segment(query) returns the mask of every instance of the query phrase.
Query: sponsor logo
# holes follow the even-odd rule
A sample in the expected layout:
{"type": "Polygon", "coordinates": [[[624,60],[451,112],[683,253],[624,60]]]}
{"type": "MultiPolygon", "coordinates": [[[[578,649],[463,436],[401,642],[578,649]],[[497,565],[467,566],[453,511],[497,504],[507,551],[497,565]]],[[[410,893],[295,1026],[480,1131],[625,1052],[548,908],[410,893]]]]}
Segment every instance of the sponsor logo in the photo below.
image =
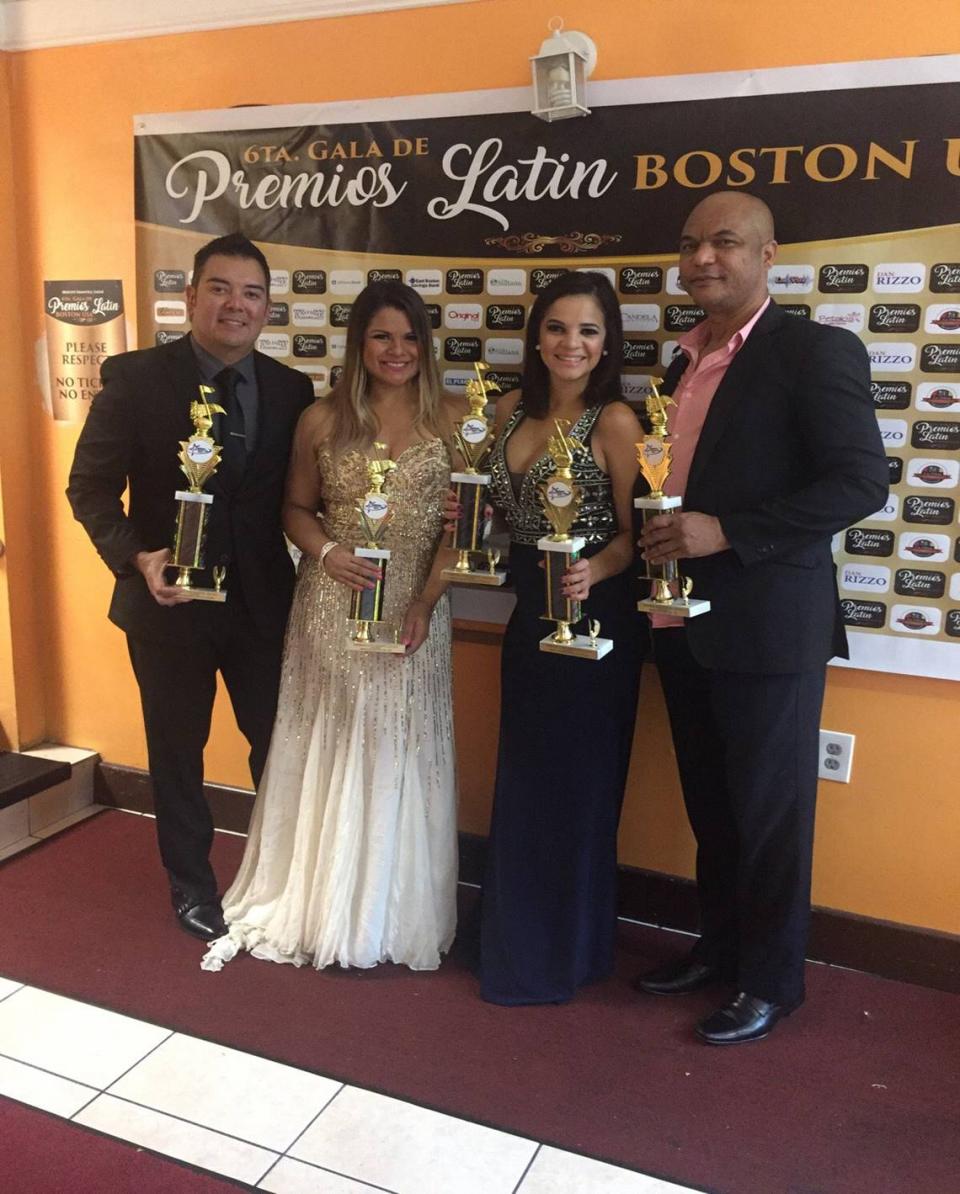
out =
{"type": "Polygon", "coordinates": [[[669,304],[664,309],[664,327],[666,331],[683,333],[695,327],[705,316],[703,309],[698,306],[690,304],[669,304]]]}
{"type": "Polygon", "coordinates": [[[292,307],[293,320],[295,324],[306,327],[321,327],[325,325],[327,320],[327,308],[325,303],[313,303],[295,302],[292,307]]]}
{"type": "Polygon", "coordinates": [[[917,400],[916,404],[919,409],[949,410],[960,403],[960,387],[941,383],[921,383],[918,387],[917,400]]]}
{"type": "Polygon", "coordinates": [[[284,357],[290,354],[290,336],[283,333],[263,333],[257,339],[256,346],[259,351],[271,357],[284,357]]]}
{"type": "Polygon", "coordinates": [[[956,600],[960,599],[960,573],[953,573],[950,580],[949,589],[949,595],[952,600],[956,600]]]}
{"type": "Polygon", "coordinates": [[[923,346],[921,353],[920,369],[925,372],[960,372],[960,344],[928,344],[923,346]]]}
{"type": "Polygon", "coordinates": [[[678,267],[675,266],[668,269],[666,277],[666,293],[673,295],[683,295],[687,293],[680,281],[678,267]]]}
{"type": "Polygon", "coordinates": [[[186,286],[186,271],[158,269],[154,271],[154,291],[158,293],[174,293],[184,291],[186,286]]]}
{"type": "Polygon", "coordinates": [[[615,270],[609,267],[593,266],[582,266],[577,268],[577,272],[592,273],[596,273],[602,275],[609,281],[612,288],[616,288],[616,274],[615,270]]]}
{"type": "Polygon", "coordinates": [[[663,283],[663,272],[660,267],[652,266],[629,266],[621,268],[619,276],[619,290],[626,294],[655,294],[661,291],[663,283]]]}
{"type": "Polygon", "coordinates": [[[891,629],[909,633],[928,635],[934,635],[939,632],[941,616],[940,611],[935,608],[919,609],[914,606],[897,604],[892,607],[890,618],[891,629]]]}
{"type": "Polygon", "coordinates": [[[819,271],[818,287],[821,293],[861,293],[866,290],[869,276],[869,270],[866,264],[842,264],[838,263],[823,265],[819,271]]]}
{"type": "Polygon", "coordinates": [[[444,370],[442,381],[444,388],[457,394],[465,394],[467,385],[471,380],[475,380],[475,373],[472,371],[451,369],[453,370],[444,370]]]}
{"type": "Polygon", "coordinates": [[[156,301],[154,305],[154,320],[160,324],[181,324],[186,322],[187,316],[186,303],[182,300],[165,299],[156,301]]]}
{"type": "Polygon", "coordinates": [[[888,494],[887,500],[884,506],[879,510],[870,515],[868,521],[895,521],[899,513],[900,499],[898,495],[894,494],[888,494]]]}
{"type": "Polygon", "coordinates": [[[810,319],[812,314],[810,306],[806,304],[788,303],[780,303],[780,308],[785,314],[802,318],[810,319]]]}
{"type": "Polygon", "coordinates": [[[364,284],[364,274],[359,270],[330,270],[328,277],[329,290],[333,294],[348,297],[358,295],[364,284]]]}
{"type": "Polygon", "coordinates": [[[433,352],[435,359],[439,362],[441,355],[441,343],[439,337],[432,337],[433,352]]]}
{"type": "Polygon", "coordinates": [[[285,302],[271,302],[268,306],[267,318],[266,322],[268,326],[284,326],[290,323],[289,312],[289,305],[285,302]]]}
{"type": "Polygon", "coordinates": [[[881,602],[859,601],[851,599],[845,599],[840,602],[843,620],[846,625],[852,626],[878,629],[884,626],[886,618],[886,605],[881,602]]]}
{"type": "Polygon", "coordinates": [[[938,331],[953,333],[960,332],[960,310],[956,305],[946,306],[937,304],[930,306],[925,310],[924,331],[934,334],[938,331]]]}
{"type": "Polygon", "coordinates": [[[669,367],[675,355],[681,351],[678,341],[674,339],[670,339],[663,342],[661,348],[660,363],[665,367],[669,367]]]}
{"type": "Polygon", "coordinates": [[[499,296],[516,296],[524,294],[526,287],[526,274],[524,270],[518,269],[490,269],[487,273],[487,292],[492,295],[499,296]]]}
{"type": "Polygon", "coordinates": [[[872,288],[877,294],[892,293],[917,293],[924,289],[925,265],[920,262],[894,262],[892,263],[881,263],[874,267],[872,288]]]}
{"type": "Polygon", "coordinates": [[[909,461],[908,470],[908,482],[916,487],[918,482],[924,486],[938,486],[942,488],[953,488],[957,486],[960,473],[960,466],[954,461],[945,461],[923,458],[914,458],[909,461]]]}
{"type": "Polygon", "coordinates": [[[903,474],[903,462],[901,458],[895,457],[887,457],[888,470],[889,474],[889,484],[895,485],[901,481],[903,474]]]}
{"type": "Polygon", "coordinates": [[[301,294],[321,294],[326,292],[327,288],[326,270],[294,270],[292,276],[292,288],[294,293],[301,294]]]}
{"type": "Polygon", "coordinates": [[[298,357],[321,357],[327,354],[327,341],[325,336],[313,334],[296,334],[293,338],[293,356],[298,357]]]}
{"type": "Polygon", "coordinates": [[[519,388],[521,383],[521,374],[511,371],[504,371],[489,369],[486,374],[486,380],[490,381],[499,389],[501,393],[506,393],[519,388]]]}
{"type": "Polygon", "coordinates": [[[960,422],[942,421],[934,422],[922,420],[914,423],[911,436],[911,447],[942,451],[955,451],[960,449],[960,422]]]}
{"type": "Polygon", "coordinates": [[[918,304],[904,303],[902,304],[875,304],[870,309],[868,328],[872,332],[901,332],[910,333],[919,330],[920,308],[918,304]]]}
{"type": "Polygon", "coordinates": [[[871,381],[870,386],[873,403],[876,409],[892,409],[897,410],[909,408],[912,388],[911,383],[907,382],[883,381],[871,381]]]}
{"type": "Polygon", "coordinates": [[[937,263],[932,266],[930,272],[930,290],[934,293],[960,293],[960,263],[937,263]]]}
{"type": "Polygon", "coordinates": [[[525,309],[519,304],[492,304],[487,307],[485,321],[487,329],[496,330],[519,330],[523,328],[525,323],[525,309]]]}
{"type": "Polygon", "coordinates": [[[867,344],[867,350],[870,361],[871,370],[882,372],[903,372],[912,370],[916,363],[916,346],[909,342],[872,342],[867,344]]]}
{"type": "Polygon", "coordinates": [[[620,308],[623,328],[624,332],[639,331],[654,331],[660,328],[660,307],[656,304],[621,304],[620,308]]]}
{"type": "Polygon", "coordinates": [[[488,337],[486,341],[485,352],[487,362],[492,365],[519,365],[523,362],[524,350],[524,341],[518,338],[488,337]]]}
{"type": "Polygon", "coordinates": [[[777,264],[768,271],[768,291],[772,294],[807,294],[813,290],[814,282],[814,266],[805,264],[797,265],[777,264]]]}
{"type": "Polygon", "coordinates": [[[889,568],[877,565],[845,563],[840,574],[840,583],[843,588],[856,591],[887,592],[890,585],[891,572],[889,568]]]}
{"type": "Polygon", "coordinates": [[[289,271],[283,270],[270,270],[270,295],[280,294],[284,294],[288,292],[290,288],[290,275],[289,271]]]}
{"type": "Polygon", "coordinates": [[[949,536],[945,535],[918,535],[912,531],[899,536],[898,556],[902,559],[930,560],[935,561],[946,560],[949,555],[951,543],[949,536]]]}
{"type": "Polygon", "coordinates": [[[903,501],[903,520],[909,523],[935,525],[952,525],[955,514],[955,502],[953,498],[912,495],[908,495],[903,501]]]}
{"type": "Polygon", "coordinates": [[[479,269],[451,269],[446,272],[446,291],[451,294],[478,294],[483,292],[484,278],[483,271],[479,269]]]}
{"type": "Polygon", "coordinates": [[[443,351],[445,359],[451,362],[472,362],[481,360],[481,341],[479,337],[448,337],[444,340],[443,351]]]}
{"type": "Polygon", "coordinates": [[[328,339],[328,354],[336,359],[341,359],[345,356],[346,342],[346,337],[344,333],[332,333],[328,339]]]}
{"type": "Polygon", "coordinates": [[[296,366],[297,370],[307,375],[310,379],[312,384],[315,397],[322,397],[328,383],[328,371],[326,367],[322,366],[296,366]]]}
{"type": "Polygon", "coordinates": [[[402,282],[402,271],[395,269],[384,269],[377,268],[368,270],[366,275],[368,284],[387,282],[402,282]]]}
{"type": "Polygon", "coordinates": [[[454,329],[470,330],[479,329],[481,325],[483,310],[480,304],[470,303],[468,304],[446,304],[444,311],[444,323],[447,328],[454,329]]]}
{"type": "Polygon", "coordinates": [[[441,328],[442,316],[441,308],[439,304],[431,303],[426,303],[425,307],[431,328],[437,329],[441,328]]]}
{"type": "Polygon", "coordinates": [[[875,530],[858,527],[847,530],[844,541],[844,549],[848,555],[887,557],[892,556],[894,551],[894,533],[887,530],[875,530]]]}
{"type": "Polygon", "coordinates": [[[650,366],[657,364],[658,346],[657,341],[648,339],[640,340],[633,340],[625,338],[623,342],[623,362],[625,366],[632,367],[650,366]]]}
{"type": "Polygon", "coordinates": [[[160,346],[171,343],[183,337],[184,332],[175,332],[163,330],[158,330],[155,334],[155,345],[160,346]]]}
{"type": "Polygon", "coordinates": [[[819,304],[814,310],[814,320],[818,323],[828,326],[841,327],[857,333],[863,330],[865,318],[865,307],[860,304],[819,304]]]}
{"type": "Polygon", "coordinates": [[[882,441],[889,448],[896,448],[902,446],[906,441],[908,425],[905,420],[880,418],[878,422],[882,441]]]}
{"type": "Polygon", "coordinates": [[[433,295],[440,294],[442,290],[443,274],[437,269],[406,270],[405,282],[413,289],[422,295],[433,295]]]}
{"type": "Polygon", "coordinates": [[[629,402],[638,402],[644,400],[652,394],[651,375],[647,374],[633,374],[631,375],[622,375],[620,379],[621,392],[625,400],[629,402]]]}
{"type": "Polygon", "coordinates": [[[329,311],[329,316],[331,327],[346,327],[349,321],[352,304],[346,303],[335,302],[330,304],[329,311]]]}
{"type": "Polygon", "coordinates": [[[338,365],[330,368],[330,386],[332,390],[341,380],[343,373],[343,367],[338,365]]]}
{"type": "Polygon", "coordinates": [[[563,268],[535,268],[530,271],[530,280],[529,284],[531,293],[538,294],[548,287],[557,277],[569,271],[563,268]]]}
{"type": "Polygon", "coordinates": [[[960,610],[952,609],[947,611],[945,624],[944,628],[945,634],[951,637],[960,637],[960,610]]]}

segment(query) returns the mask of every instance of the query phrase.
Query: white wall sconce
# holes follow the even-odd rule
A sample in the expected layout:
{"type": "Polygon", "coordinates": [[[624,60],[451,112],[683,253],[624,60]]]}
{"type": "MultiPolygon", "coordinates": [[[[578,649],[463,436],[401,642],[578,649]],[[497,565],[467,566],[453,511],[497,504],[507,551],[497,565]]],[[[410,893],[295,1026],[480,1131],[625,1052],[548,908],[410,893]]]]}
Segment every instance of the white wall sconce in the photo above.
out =
{"type": "Polygon", "coordinates": [[[590,37],[578,31],[564,31],[562,17],[553,17],[547,25],[551,36],[542,43],[539,53],[531,58],[534,99],[532,114],[548,122],[591,114],[585,103],[585,81],[595,67],[597,56],[596,45],[590,37]]]}

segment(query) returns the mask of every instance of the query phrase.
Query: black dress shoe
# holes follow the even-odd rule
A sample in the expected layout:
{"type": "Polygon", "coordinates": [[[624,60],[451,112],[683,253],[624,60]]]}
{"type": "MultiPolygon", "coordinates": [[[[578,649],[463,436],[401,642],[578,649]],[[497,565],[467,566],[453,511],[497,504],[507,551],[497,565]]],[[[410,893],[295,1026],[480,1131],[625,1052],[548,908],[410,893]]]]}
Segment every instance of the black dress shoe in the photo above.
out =
{"type": "Polygon", "coordinates": [[[731,1002],[702,1021],[695,1030],[698,1037],[706,1043],[714,1045],[734,1044],[763,1039],[768,1036],[779,1020],[788,1015],[802,1003],[802,999],[787,1005],[771,1003],[743,992],[739,992],[731,1002]]]}
{"type": "Polygon", "coordinates": [[[638,977],[633,984],[634,988],[645,993],[657,995],[683,994],[696,991],[721,980],[721,975],[715,967],[699,962],[688,956],[662,966],[638,977]]]}
{"type": "Polygon", "coordinates": [[[228,931],[222,913],[221,907],[218,901],[214,900],[176,909],[178,922],[184,930],[194,936],[204,940],[213,940],[225,935],[228,931]]]}

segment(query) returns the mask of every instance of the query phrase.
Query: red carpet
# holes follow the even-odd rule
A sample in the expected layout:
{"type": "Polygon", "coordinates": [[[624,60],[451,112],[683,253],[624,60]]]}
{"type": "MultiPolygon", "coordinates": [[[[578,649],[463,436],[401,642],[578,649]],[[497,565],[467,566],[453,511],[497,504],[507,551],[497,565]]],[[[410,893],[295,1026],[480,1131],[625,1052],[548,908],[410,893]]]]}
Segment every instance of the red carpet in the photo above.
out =
{"type": "Polygon", "coordinates": [[[8,1100],[0,1098],[0,1174],[4,1174],[2,1188],[12,1194],[146,1194],[225,1194],[248,1187],[192,1169],[8,1100]]]}
{"type": "MultiPolygon", "coordinates": [[[[634,972],[678,950],[678,937],[628,925],[622,932],[619,975],[564,1007],[504,1009],[480,1002],[474,977],[454,957],[436,974],[415,974],[390,966],[359,973],[299,971],[241,957],[217,975],[198,970],[202,947],[179,931],[170,913],[150,820],[108,812],[0,866],[0,973],[151,1021],[678,1181],[732,1194],[953,1194],[960,1174],[960,1000],[953,995],[816,965],[808,969],[808,1003],[762,1044],[711,1050],[691,1038],[690,1025],[715,1002],[711,994],[669,999],[639,998],[627,985],[634,972]]],[[[228,882],[240,856],[243,840],[218,835],[214,863],[228,882]]]]}

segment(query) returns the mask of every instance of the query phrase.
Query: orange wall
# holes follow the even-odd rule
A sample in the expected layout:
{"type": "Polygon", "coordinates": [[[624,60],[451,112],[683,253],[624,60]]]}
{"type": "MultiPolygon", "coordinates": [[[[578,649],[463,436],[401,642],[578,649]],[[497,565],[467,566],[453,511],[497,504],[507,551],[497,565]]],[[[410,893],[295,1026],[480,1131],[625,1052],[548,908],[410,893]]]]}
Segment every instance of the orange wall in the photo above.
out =
{"type": "MultiPolygon", "coordinates": [[[[25,578],[36,568],[36,582],[21,586],[31,602],[15,612],[15,650],[46,665],[41,684],[17,675],[16,700],[23,735],[94,747],[110,762],[146,765],[137,700],[121,635],[104,620],[111,580],[67,510],[62,494],[77,431],[41,416],[31,357],[41,332],[43,278],[123,278],[128,308],[134,297],[132,118],[134,114],[258,103],[308,102],[528,84],[528,56],[537,50],[557,0],[481,0],[471,4],[20,53],[9,58],[9,93],[16,135],[8,178],[17,177],[16,219],[19,285],[0,251],[4,325],[21,312],[20,358],[6,369],[31,446],[30,464],[12,465],[7,450],[0,453],[7,524],[15,510],[25,578]]],[[[952,931],[960,931],[960,837],[953,748],[960,688],[947,682],[833,670],[823,724],[858,734],[853,784],[822,786],[815,896],[819,903],[871,916],[952,931]]],[[[595,0],[575,22],[595,39],[599,52],[598,79],[960,52],[960,27],[945,21],[943,3],[914,2],[907,17],[901,0],[876,0],[868,6],[813,0],[768,0],[761,12],[740,0],[666,4],[661,0],[595,0]]],[[[650,670],[644,680],[642,713],[622,835],[624,862],[690,875],[692,859],[656,677],[650,670]]],[[[464,828],[484,827],[495,739],[496,651],[474,642],[456,648],[464,828]]],[[[227,710],[219,705],[207,761],[210,779],[243,786],[245,751],[227,710]]],[[[2,644],[0,640],[0,716],[3,710],[2,644]]]]}

